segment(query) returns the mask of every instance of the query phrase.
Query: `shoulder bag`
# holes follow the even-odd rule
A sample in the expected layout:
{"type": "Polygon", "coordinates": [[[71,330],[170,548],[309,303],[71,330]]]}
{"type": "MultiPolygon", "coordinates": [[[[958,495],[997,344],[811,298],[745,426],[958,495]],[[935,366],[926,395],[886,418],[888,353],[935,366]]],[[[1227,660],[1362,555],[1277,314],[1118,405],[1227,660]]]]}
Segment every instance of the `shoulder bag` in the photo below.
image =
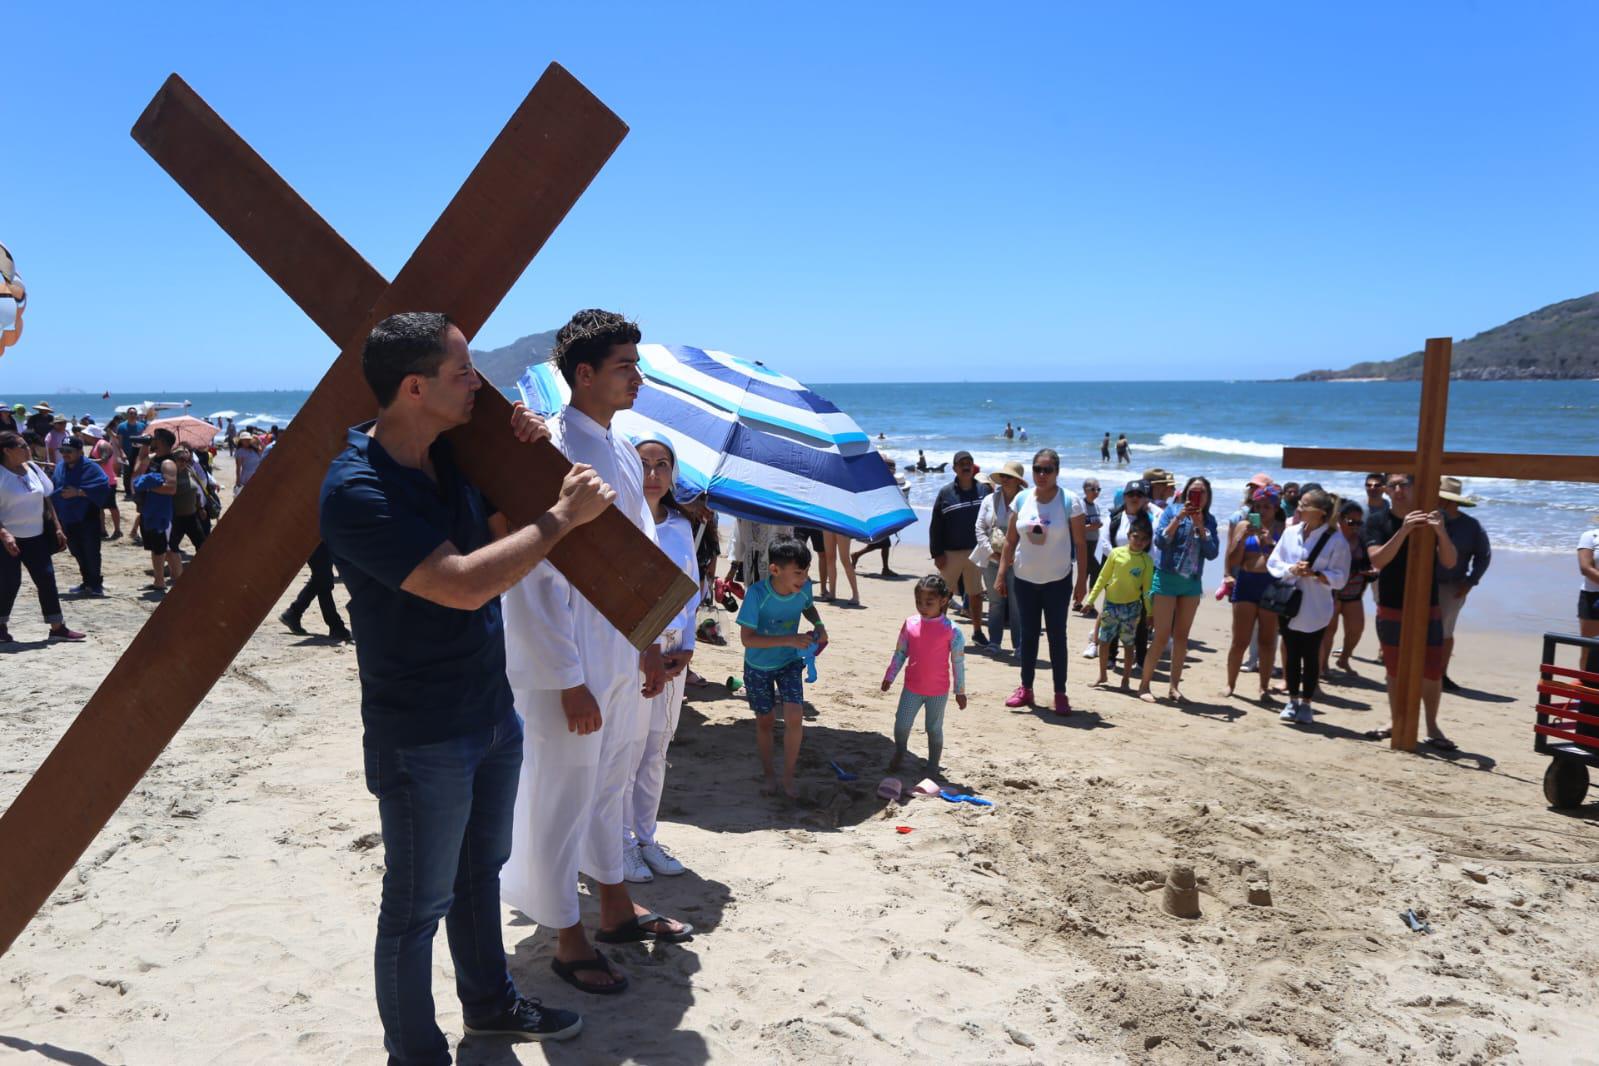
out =
{"type": "MultiPolygon", "coordinates": [[[[1263,592],[1259,604],[1260,609],[1277,614],[1285,621],[1294,618],[1300,610],[1303,594],[1296,578],[1275,579],[1263,592]]],[[[1329,527],[1304,561],[1312,566],[1322,549],[1336,530],[1329,527]]]]}

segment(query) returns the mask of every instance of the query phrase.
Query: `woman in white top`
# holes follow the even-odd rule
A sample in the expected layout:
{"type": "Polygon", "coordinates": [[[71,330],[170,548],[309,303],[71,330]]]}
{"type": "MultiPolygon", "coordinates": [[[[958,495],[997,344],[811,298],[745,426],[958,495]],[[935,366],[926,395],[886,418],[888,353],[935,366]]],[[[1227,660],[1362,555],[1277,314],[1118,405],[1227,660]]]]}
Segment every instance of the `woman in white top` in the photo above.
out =
{"type": "Polygon", "coordinates": [[[1019,656],[1022,683],[1006,702],[1006,707],[1034,706],[1033,687],[1042,618],[1050,649],[1055,714],[1066,715],[1072,711],[1066,692],[1067,666],[1066,624],[1072,600],[1081,601],[1086,592],[1086,566],[1077,570],[1075,593],[1072,583],[1074,560],[1086,557],[1084,512],[1077,496],[1058,486],[1059,458],[1055,451],[1043,448],[1033,459],[1034,488],[1019,493],[1011,506],[1006,543],[994,589],[1001,595],[1013,594],[1017,598],[1021,619],[1022,644],[1019,656]]]}
{"type": "Polygon", "coordinates": [[[996,490],[983,498],[976,521],[977,546],[972,553],[973,562],[978,562],[983,574],[988,612],[988,631],[993,651],[999,652],[1007,627],[1011,635],[1013,650],[1020,651],[1020,622],[1019,607],[1014,597],[1000,595],[995,588],[1000,562],[1004,552],[1012,501],[1027,485],[1022,464],[1011,459],[987,477],[996,490]]]}
{"type": "Polygon", "coordinates": [[[1599,564],[1596,564],[1595,552],[1599,547],[1599,529],[1589,529],[1580,535],[1577,553],[1579,570],[1583,578],[1578,604],[1578,614],[1580,633],[1583,637],[1599,637],[1599,564]]]}
{"type": "Polygon", "coordinates": [[[25,567],[33,581],[45,621],[49,624],[49,640],[82,641],[85,635],[66,627],[55,580],[52,553],[66,549],[66,538],[49,498],[55,489],[51,479],[31,461],[29,445],[17,432],[0,431],[0,645],[13,642],[7,625],[21,585],[21,574],[25,567]],[[47,513],[53,524],[53,533],[46,528],[47,513]]]}
{"type": "MultiPolygon", "coordinates": [[[[694,653],[697,598],[691,599],[660,635],[666,674],[665,688],[650,701],[649,733],[624,794],[624,879],[634,883],[650,882],[654,875],[675,876],[685,872],[685,867],[656,840],[657,817],[664,786],[667,750],[677,727],[685,694],[687,669],[694,653]]],[[[654,437],[634,441],[642,464],[644,496],[654,518],[659,546],[698,585],[697,547],[692,524],[671,493],[675,482],[675,455],[668,442],[654,437]]]]}
{"type": "Polygon", "coordinates": [[[236,438],[234,454],[235,464],[235,475],[234,494],[240,492],[253,476],[264,457],[259,440],[254,434],[244,433],[236,438]]]}
{"type": "Polygon", "coordinates": [[[1316,695],[1322,638],[1335,610],[1333,592],[1342,589],[1348,579],[1351,560],[1349,543],[1331,523],[1333,505],[1330,496],[1319,488],[1302,495],[1295,510],[1299,522],[1285,529],[1267,562],[1267,570],[1274,579],[1295,581],[1302,597],[1298,612],[1280,627],[1286,653],[1285,671],[1290,699],[1281,716],[1282,720],[1308,724],[1312,719],[1311,699],[1316,695]]]}

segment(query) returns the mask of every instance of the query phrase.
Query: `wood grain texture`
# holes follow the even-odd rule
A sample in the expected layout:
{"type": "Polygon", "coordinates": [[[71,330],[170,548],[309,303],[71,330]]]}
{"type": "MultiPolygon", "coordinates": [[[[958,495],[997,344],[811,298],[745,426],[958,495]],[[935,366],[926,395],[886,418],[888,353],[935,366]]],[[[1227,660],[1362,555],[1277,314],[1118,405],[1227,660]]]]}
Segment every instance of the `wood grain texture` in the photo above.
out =
{"type": "MultiPolygon", "coordinates": [[[[317,543],[316,498],[327,465],[343,445],[347,427],[375,416],[375,403],[359,371],[360,347],[372,324],[395,310],[446,309],[469,336],[479,327],[620,142],[627,128],[564,70],[550,66],[391,286],[361,258],[179,78],[169,79],[140,118],[133,135],[340,347],[341,354],[213,534],[0,821],[0,954],[9,947],[265,618],[317,543]],[[183,619],[184,655],[172,655],[171,643],[183,619]]],[[[592,554],[567,553],[567,565],[608,571],[620,557],[651,573],[666,599],[691,583],[665,557],[627,556],[616,544],[591,536],[592,554]]],[[[641,599],[621,612],[623,627],[636,641],[686,601],[686,594],[666,606],[641,599]]],[[[466,474],[520,456],[543,477],[552,457],[513,448],[462,457],[466,474]]],[[[653,546],[619,514],[614,516],[653,552],[653,546]]],[[[502,405],[500,432],[511,439],[502,405]]]]}
{"type": "MultiPolygon", "coordinates": [[[[1427,644],[1437,538],[1430,525],[1413,529],[1408,538],[1408,561],[1402,610],[1399,669],[1394,681],[1400,686],[1395,708],[1391,747],[1412,752],[1417,742],[1422,699],[1423,673],[1427,644]]],[[[1415,481],[1413,488],[1415,509],[1429,512],[1436,509],[1446,428],[1452,343],[1449,338],[1433,338],[1426,341],[1417,434],[1415,481]]]]}
{"type": "MultiPolygon", "coordinates": [[[[1447,452],[1442,453],[1440,468],[1442,474],[1465,478],[1477,477],[1586,483],[1599,483],[1599,456],[1535,454],[1447,452]]],[[[1287,469],[1370,472],[1417,472],[1417,453],[1411,451],[1288,447],[1283,449],[1282,466],[1287,469]]]]}

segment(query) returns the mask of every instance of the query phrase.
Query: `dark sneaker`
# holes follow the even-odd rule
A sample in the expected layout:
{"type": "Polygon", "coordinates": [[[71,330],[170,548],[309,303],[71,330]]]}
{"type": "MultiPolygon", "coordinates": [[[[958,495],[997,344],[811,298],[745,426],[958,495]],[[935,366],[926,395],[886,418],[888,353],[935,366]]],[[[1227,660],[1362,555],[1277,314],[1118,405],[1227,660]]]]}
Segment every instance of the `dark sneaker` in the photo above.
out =
{"type": "Polygon", "coordinates": [[[348,629],[341,628],[339,629],[330,631],[329,638],[342,643],[348,643],[353,642],[353,637],[351,633],[348,629]]]}
{"type": "Polygon", "coordinates": [[[288,628],[290,632],[296,635],[307,635],[307,631],[304,628],[299,617],[292,614],[286,611],[279,616],[281,622],[288,628]]]}
{"type": "Polygon", "coordinates": [[[539,1000],[519,996],[512,1008],[496,1016],[464,1023],[465,1034],[476,1036],[501,1036],[523,1041],[563,1041],[577,1036],[583,1027],[582,1018],[578,1013],[542,1005],[539,1000]]]}

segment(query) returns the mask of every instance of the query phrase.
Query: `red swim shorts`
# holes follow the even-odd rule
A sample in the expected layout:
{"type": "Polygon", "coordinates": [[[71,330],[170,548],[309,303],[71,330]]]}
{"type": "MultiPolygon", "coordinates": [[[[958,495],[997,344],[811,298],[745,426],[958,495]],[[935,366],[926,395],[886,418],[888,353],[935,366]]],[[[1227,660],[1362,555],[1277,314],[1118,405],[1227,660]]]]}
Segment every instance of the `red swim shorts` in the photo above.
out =
{"type": "MultiPolygon", "coordinates": [[[[1399,665],[1399,649],[1402,611],[1400,609],[1378,606],[1376,618],[1376,632],[1381,645],[1384,665],[1387,673],[1391,676],[1397,672],[1399,665]]],[[[1430,608],[1427,635],[1427,645],[1424,660],[1423,679],[1429,681],[1439,681],[1443,675],[1442,645],[1444,640],[1441,610],[1437,605],[1430,608]]]]}

